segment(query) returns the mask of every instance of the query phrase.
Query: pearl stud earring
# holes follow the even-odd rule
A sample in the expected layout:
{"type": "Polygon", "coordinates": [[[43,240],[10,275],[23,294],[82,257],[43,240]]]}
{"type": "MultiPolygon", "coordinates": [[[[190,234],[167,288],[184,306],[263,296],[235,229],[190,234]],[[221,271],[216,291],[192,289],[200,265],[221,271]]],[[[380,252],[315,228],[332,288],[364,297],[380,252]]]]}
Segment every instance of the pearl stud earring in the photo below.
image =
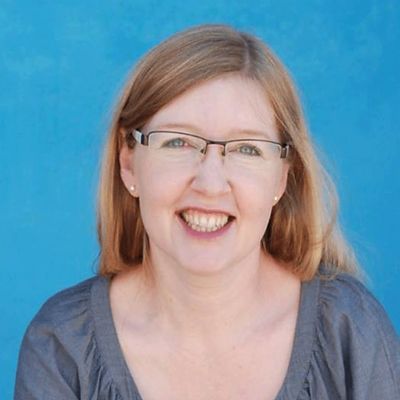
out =
{"type": "Polygon", "coordinates": [[[279,201],[278,200],[278,196],[275,196],[274,199],[275,202],[279,201]]]}
{"type": "Polygon", "coordinates": [[[129,189],[132,193],[133,192],[135,191],[135,185],[131,185],[129,189]]]}

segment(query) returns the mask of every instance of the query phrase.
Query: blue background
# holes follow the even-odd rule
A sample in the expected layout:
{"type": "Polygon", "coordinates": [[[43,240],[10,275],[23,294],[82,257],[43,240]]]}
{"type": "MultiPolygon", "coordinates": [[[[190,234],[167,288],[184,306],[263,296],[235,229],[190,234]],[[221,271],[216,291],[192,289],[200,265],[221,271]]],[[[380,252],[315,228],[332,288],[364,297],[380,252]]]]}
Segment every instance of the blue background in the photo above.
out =
{"type": "Polygon", "coordinates": [[[92,275],[96,268],[97,246],[95,228],[95,203],[99,161],[112,106],[132,64],[146,51],[174,32],[195,24],[208,22],[229,23],[258,35],[268,42],[292,72],[300,91],[311,130],[325,160],[337,183],[341,199],[341,219],[345,231],[370,278],[369,286],[386,308],[396,327],[400,331],[399,295],[400,273],[399,251],[399,170],[398,166],[400,111],[399,73],[400,69],[400,2],[395,0],[329,1],[248,1],[236,2],[224,0],[184,1],[42,1],[34,2],[1,0],[0,9],[0,194],[0,246],[1,252],[0,285],[0,390],[2,399],[11,399],[19,345],[26,326],[45,299],[57,291],[92,275]]]}

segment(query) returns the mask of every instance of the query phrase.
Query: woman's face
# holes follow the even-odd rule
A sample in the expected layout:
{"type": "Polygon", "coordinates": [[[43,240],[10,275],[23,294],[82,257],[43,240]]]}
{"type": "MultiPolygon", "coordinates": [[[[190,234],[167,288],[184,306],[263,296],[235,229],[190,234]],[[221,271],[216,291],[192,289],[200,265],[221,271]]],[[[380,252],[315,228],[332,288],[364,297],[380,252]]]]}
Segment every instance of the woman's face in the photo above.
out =
{"type": "MultiPolygon", "coordinates": [[[[278,157],[268,163],[266,168],[256,170],[238,167],[233,168],[225,162],[219,145],[209,145],[202,161],[191,164],[170,163],[159,157],[149,147],[137,144],[134,149],[123,148],[120,157],[122,179],[128,188],[133,184],[136,188],[135,195],[139,198],[141,215],[149,240],[152,260],[201,274],[213,273],[240,262],[245,262],[246,258],[259,254],[261,247],[260,242],[268,224],[272,208],[285,189],[288,165],[278,157]]],[[[237,75],[227,75],[198,85],[173,100],[154,115],[141,131],[145,134],[157,130],[179,131],[198,135],[211,140],[223,140],[249,138],[279,141],[273,110],[260,86],[255,82],[237,75]]]]}

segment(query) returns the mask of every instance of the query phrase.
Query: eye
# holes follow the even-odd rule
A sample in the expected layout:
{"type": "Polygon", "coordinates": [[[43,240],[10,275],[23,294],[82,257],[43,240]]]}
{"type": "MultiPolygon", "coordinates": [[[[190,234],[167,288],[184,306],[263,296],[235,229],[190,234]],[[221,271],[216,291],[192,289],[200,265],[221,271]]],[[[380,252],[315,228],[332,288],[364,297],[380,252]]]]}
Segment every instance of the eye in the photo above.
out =
{"type": "Polygon", "coordinates": [[[257,147],[251,144],[245,143],[247,144],[241,144],[237,145],[235,149],[232,149],[242,155],[251,156],[261,156],[262,154],[261,150],[257,147]]]}
{"type": "Polygon", "coordinates": [[[184,138],[177,137],[177,138],[170,139],[165,141],[162,145],[162,147],[169,149],[181,149],[190,147],[194,147],[193,144],[184,138]]]}
{"type": "Polygon", "coordinates": [[[180,138],[175,138],[164,142],[162,147],[171,148],[180,148],[184,147],[188,145],[188,143],[186,143],[184,139],[180,138]]]}

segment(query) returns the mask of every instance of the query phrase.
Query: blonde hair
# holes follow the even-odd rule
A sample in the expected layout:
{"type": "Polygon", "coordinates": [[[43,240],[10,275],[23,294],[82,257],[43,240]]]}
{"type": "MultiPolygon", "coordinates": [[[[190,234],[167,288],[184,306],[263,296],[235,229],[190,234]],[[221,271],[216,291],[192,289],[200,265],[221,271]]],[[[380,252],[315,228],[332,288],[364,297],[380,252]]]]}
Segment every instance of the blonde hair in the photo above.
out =
{"type": "Polygon", "coordinates": [[[120,176],[119,153],[126,140],[121,131],[128,131],[142,127],[154,114],[176,97],[195,85],[228,73],[237,73],[260,84],[264,89],[274,109],[276,120],[282,140],[291,142],[292,146],[286,192],[272,211],[269,225],[262,239],[262,247],[275,258],[282,262],[303,280],[308,280],[315,276],[321,263],[330,267],[333,272],[356,272],[357,268],[352,252],[345,242],[336,223],[337,203],[334,187],[316,157],[307,129],[298,97],[292,80],[280,61],[262,41],[246,33],[239,32],[230,27],[222,25],[203,25],[173,36],[150,51],[138,64],[126,85],[115,111],[105,150],[99,192],[98,221],[98,232],[101,250],[99,270],[100,274],[110,276],[144,263],[149,250],[147,236],[140,216],[138,200],[130,195],[124,186],[120,176]]]}

